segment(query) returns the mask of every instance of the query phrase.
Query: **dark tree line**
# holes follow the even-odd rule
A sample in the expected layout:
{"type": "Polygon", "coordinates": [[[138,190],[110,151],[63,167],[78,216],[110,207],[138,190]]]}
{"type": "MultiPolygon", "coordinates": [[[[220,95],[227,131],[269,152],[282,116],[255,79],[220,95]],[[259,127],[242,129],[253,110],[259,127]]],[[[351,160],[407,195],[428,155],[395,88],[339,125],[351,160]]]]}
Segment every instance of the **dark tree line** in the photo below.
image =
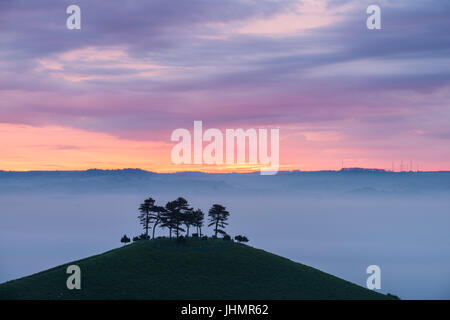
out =
{"type": "Polygon", "coordinates": [[[149,238],[148,232],[151,223],[153,226],[153,232],[152,237],[154,237],[155,230],[158,224],[162,223],[162,217],[166,210],[164,207],[158,206],[155,205],[155,200],[151,198],[148,198],[140,205],[139,210],[142,213],[138,217],[145,230],[145,238],[149,238]]]}
{"type": "MultiPolygon", "coordinates": [[[[168,230],[170,239],[174,234],[178,239],[184,232],[184,236],[189,237],[192,230],[197,231],[193,236],[202,237],[202,228],[205,223],[205,215],[201,209],[195,209],[189,205],[188,201],[181,197],[169,202],[164,206],[157,206],[155,200],[149,197],[139,206],[139,214],[138,219],[143,228],[144,233],[137,237],[133,237],[133,241],[150,239],[149,230],[152,230],[151,238],[155,239],[155,232],[158,227],[168,230]]],[[[215,204],[208,210],[208,227],[213,227],[214,235],[216,239],[219,233],[226,239],[232,239],[226,234],[225,229],[228,224],[227,221],[230,214],[223,205],[215,204]]],[[[243,236],[238,236],[234,238],[239,242],[245,242],[249,240],[243,236]]],[[[120,241],[125,244],[131,241],[125,234],[120,241]]]]}
{"type": "MultiPolygon", "coordinates": [[[[195,228],[196,234],[201,237],[202,235],[202,228],[205,222],[205,215],[201,209],[195,209],[191,207],[186,199],[180,197],[175,200],[168,202],[164,207],[155,205],[155,200],[151,198],[146,199],[139,207],[140,214],[138,217],[145,232],[145,238],[149,238],[149,229],[152,228],[152,238],[155,238],[155,231],[158,226],[169,230],[169,235],[170,239],[174,235],[178,238],[183,232],[188,238],[192,229],[195,228]]],[[[218,233],[226,235],[225,229],[229,213],[224,206],[215,203],[208,212],[209,220],[208,226],[213,226],[216,238],[218,233]]]]}

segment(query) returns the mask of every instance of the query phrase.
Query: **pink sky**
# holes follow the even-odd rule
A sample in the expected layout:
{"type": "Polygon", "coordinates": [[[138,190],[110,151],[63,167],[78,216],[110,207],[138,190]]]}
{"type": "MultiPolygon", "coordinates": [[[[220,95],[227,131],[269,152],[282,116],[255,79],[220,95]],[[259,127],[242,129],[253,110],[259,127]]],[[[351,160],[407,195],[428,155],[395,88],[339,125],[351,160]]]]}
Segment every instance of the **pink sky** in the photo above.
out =
{"type": "Polygon", "coordinates": [[[193,120],[202,120],[206,127],[219,129],[280,128],[280,170],[335,170],[343,167],[367,167],[399,170],[403,160],[403,169],[426,170],[450,170],[450,64],[449,5],[442,5],[442,10],[432,10],[433,5],[417,1],[398,0],[395,4],[382,2],[383,30],[369,31],[365,26],[367,1],[233,1],[216,3],[204,0],[175,6],[159,1],[145,3],[129,0],[119,9],[103,3],[95,6],[89,1],[78,1],[83,13],[82,30],[67,30],[65,26],[65,7],[48,0],[32,4],[19,1],[5,4],[0,13],[0,116],[0,170],[79,170],[91,168],[139,168],[159,172],[194,170],[211,171],[237,171],[254,170],[254,166],[188,166],[171,164],[170,153],[174,143],[170,141],[171,132],[179,127],[193,130],[193,120]]]}

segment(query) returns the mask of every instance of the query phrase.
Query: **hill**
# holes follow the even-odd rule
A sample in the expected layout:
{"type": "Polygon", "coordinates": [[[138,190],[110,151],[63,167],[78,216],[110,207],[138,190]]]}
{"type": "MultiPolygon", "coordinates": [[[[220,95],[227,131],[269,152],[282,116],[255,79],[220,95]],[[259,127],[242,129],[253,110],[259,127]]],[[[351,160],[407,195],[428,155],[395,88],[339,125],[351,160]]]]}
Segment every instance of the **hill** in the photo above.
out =
{"type": "Polygon", "coordinates": [[[240,195],[245,191],[246,195],[278,192],[291,195],[335,195],[340,196],[351,191],[369,187],[381,192],[395,195],[440,194],[446,196],[450,190],[450,172],[391,172],[372,169],[347,168],[340,171],[281,171],[276,175],[264,177],[265,183],[261,183],[259,172],[249,173],[209,173],[193,172],[159,173],[150,172],[138,169],[106,170],[91,169],[84,171],[47,171],[9,172],[0,170],[0,194],[14,195],[26,193],[38,194],[45,198],[52,193],[88,194],[109,193],[134,193],[156,193],[205,195],[216,194],[219,190],[222,194],[233,195],[240,195]]]}
{"type": "Polygon", "coordinates": [[[392,297],[377,293],[318,270],[273,254],[241,244],[226,242],[220,239],[212,240],[189,239],[185,245],[179,246],[171,239],[160,239],[153,241],[141,241],[91,257],[56,267],[30,276],[0,284],[0,299],[388,299],[392,297]],[[68,290],[66,286],[67,275],[66,267],[72,264],[78,265],[81,270],[81,290],[68,290]]]}

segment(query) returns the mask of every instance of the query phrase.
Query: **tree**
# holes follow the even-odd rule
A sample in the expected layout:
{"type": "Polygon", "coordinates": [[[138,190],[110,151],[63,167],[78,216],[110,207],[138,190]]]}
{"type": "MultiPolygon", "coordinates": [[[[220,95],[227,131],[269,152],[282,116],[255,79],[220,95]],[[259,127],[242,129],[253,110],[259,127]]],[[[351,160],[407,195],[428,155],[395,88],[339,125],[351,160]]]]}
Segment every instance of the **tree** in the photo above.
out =
{"type": "Polygon", "coordinates": [[[186,224],[186,222],[189,227],[189,221],[190,217],[188,213],[192,211],[192,208],[189,208],[187,200],[181,197],[173,201],[168,202],[165,207],[166,213],[165,211],[163,225],[169,228],[170,232],[170,238],[172,234],[172,230],[175,231],[176,237],[178,237],[180,231],[185,231],[181,226],[182,224],[186,224]]]}
{"type": "Polygon", "coordinates": [[[142,240],[149,240],[150,238],[149,236],[144,233],[138,236],[133,237],[133,242],[139,241],[142,240]]]}
{"type": "Polygon", "coordinates": [[[139,210],[141,213],[138,217],[145,231],[145,234],[148,238],[148,234],[149,224],[151,220],[150,213],[152,209],[154,206],[155,200],[151,198],[148,198],[140,205],[139,210]]]}
{"type": "Polygon", "coordinates": [[[176,200],[167,203],[165,207],[166,210],[165,217],[164,221],[166,222],[163,224],[169,228],[170,237],[172,237],[172,231],[175,231],[176,237],[178,237],[180,229],[183,229],[180,227],[181,221],[181,217],[180,213],[178,209],[178,205],[176,200]]]}
{"type": "Polygon", "coordinates": [[[139,235],[139,240],[149,240],[150,238],[150,236],[146,234],[142,233],[144,234],[139,235]]]}
{"type": "Polygon", "coordinates": [[[249,241],[247,237],[240,235],[236,236],[235,235],[235,240],[239,242],[239,243],[243,242],[247,242],[249,241]]]}
{"type": "Polygon", "coordinates": [[[189,232],[191,224],[192,225],[194,225],[195,220],[194,212],[193,208],[188,208],[190,209],[186,210],[185,211],[183,214],[183,222],[186,227],[186,237],[189,237],[189,232]]]}
{"type": "Polygon", "coordinates": [[[150,211],[152,212],[150,215],[150,220],[153,221],[153,226],[152,237],[154,240],[155,236],[155,230],[158,224],[162,222],[163,220],[164,214],[166,211],[166,209],[164,207],[160,206],[153,206],[150,211]]]}
{"type": "Polygon", "coordinates": [[[210,218],[209,222],[210,222],[208,226],[214,226],[215,237],[217,237],[217,233],[226,234],[224,230],[223,230],[228,223],[226,222],[228,219],[229,213],[224,206],[218,204],[214,204],[209,211],[208,214],[210,218]]]}
{"type": "Polygon", "coordinates": [[[193,226],[196,227],[197,231],[197,233],[200,237],[202,236],[201,229],[204,223],[204,214],[201,209],[196,209],[198,210],[193,211],[193,226]]]}
{"type": "Polygon", "coordinates": [[[160,227],[161,226],[163,228],[168,228],[169,230],[169,237],[172,238],[172,230],[174,227],[174,223],[172,217],[172,212],[170,211],[168,206],[166,204],[165,210],[162,214],[160,227]]]}
{"type": "Polygon", "coordinates": [[[129,237],[126,235],[125,235],[121,238],[120,242],[126,244],[130,242],[131,241],[129,237]]]}

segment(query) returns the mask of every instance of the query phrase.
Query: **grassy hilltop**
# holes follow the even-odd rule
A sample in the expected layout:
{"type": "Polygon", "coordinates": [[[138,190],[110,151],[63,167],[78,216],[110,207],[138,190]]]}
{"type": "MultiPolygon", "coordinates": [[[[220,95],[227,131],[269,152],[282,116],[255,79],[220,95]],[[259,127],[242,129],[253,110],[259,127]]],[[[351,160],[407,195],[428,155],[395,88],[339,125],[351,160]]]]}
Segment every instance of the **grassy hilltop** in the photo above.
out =
{"type": "Polygon", "coordinates": [[[0,284],[0,299],[388,299],[393,298],[372,291],[318,270],[273,254],[241,244],[225,241],[220,239],[212,240],[189,239],[186,244],[177,247],[173,239],[159,239],[154,241],[141,241],[91,257],[56,267],[30,276],[0,284]],[[81,290],[67,290],[66,281],[69,276],[66,272],[67,265],[76,264],[81,268],[81,290]]]}

